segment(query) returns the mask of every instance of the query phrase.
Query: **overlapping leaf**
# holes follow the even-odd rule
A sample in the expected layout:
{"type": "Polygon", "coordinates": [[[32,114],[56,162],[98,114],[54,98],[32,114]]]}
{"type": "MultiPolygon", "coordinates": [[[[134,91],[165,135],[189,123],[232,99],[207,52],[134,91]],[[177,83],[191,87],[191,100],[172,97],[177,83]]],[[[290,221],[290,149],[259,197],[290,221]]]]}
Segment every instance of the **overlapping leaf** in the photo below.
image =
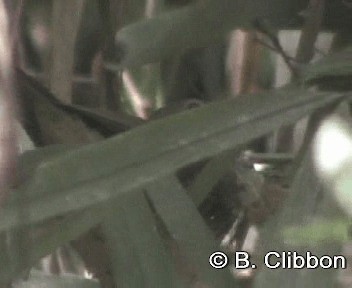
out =
{"type": "MultiPolygon", "coordinates": [[[[0,257],[0,264],[2,268],[0,270],[0,283],[7,283],[26,269],[38,263],[41,258],[53,252],[56,248],[65,243],[76,238],[91,228],[99,224],[102,220],[104,215],[100,206],[87,210],[79,214],[66,216],[64,219],[52,221],[38,227],[40,231],[46,231],[44,233],[36,235],[33,233],[28,234],[27,237],[31,234],[29,246],[25,247],[28,255],[21,255],[13,261],[9,261],[6,257],[0,257]]],[[[37,231],[37,228],[32,231],[37,231]]]]}
{"type": "Polygon", "coordinates": [[[94,205],[108,200],[128,191],[140,188],[150,182],[157,180],[183,166],[237,146],[265,134],[281,126],[294,122],[318,108],[342,99],[349,95],[317,93],[299,89],[283,89],[277,91],[250,95],[233,100],[219,102],[172,116],[164,119],[155,121],[105,141],[76,149],[42,163],[37,169],[35,174],[29,182],[15,192],[24,201],[21,205],[27,215],[26,219],[19,219],[16,204],[10,204],[2,208],[0,216],[0,230],[15,226],[22,222],[29,223],[39,221],[60,214],[94,205]]]}
{"type": "Polygon", "coordinates": [[[319,61],[311,65],[307,66],[304,72],[303,76],[303,80],[307,82],[317,80],[321,78],[337,77],[352,76],[352,47],[348,47],[342,51],[330,55],[325,57],[319,61]]]}
{"type": "Polygon", "coordinates": [[[184,269],[188,269],[193,272],[192,278],[196,281],[204,282],[211,287],[236,287],[232,278],[228,270],[219,271],[212,268],[209,264],[208,259],[211,254],[219,249],[211,232],[204,222],[193,202],[176,177],[169,176],[147,186],[148,194],[157,212],[164,223],[169,233],[180,249],[179,254],[174,257],[178,258],[179,265],[185,265],[184,269]]]}
{"type": "Polygon", "coordinates": [[[144,194],[137,191],[128,194],[107,206],[106,216],[102,226],[104,235],[105,235],[109,249],[109,254],[112,265],[112,270],[116,286],[121,287],[171,287],[174,280],[171,254],[167,252],[166,248],[157,230],[155,218],[145,198],[144,194]]]}
{"type": "Polygon", "coordinates": [[[240,0],[208,0],[171,12],[162,14],[150,20],[138,22],[122,29],[117,33],[116,38],[117,49],[116,55],[119,61],[116,65],[112,63],[108,65],[113,69],[129,66],[136,66],[147,63],[158,62],[168,56],[173,55],[185,49],[203,47],[212,42],[224,39],[227,33],[236,28],[247,28],[251,26],[256,19],[270,19],[273,25],[287,25],[292,24],[292,20],[298,17],[298,11],[305,9],[306,1],[273,0],[264,2],[259,0],[252,1],[240,0]]]}

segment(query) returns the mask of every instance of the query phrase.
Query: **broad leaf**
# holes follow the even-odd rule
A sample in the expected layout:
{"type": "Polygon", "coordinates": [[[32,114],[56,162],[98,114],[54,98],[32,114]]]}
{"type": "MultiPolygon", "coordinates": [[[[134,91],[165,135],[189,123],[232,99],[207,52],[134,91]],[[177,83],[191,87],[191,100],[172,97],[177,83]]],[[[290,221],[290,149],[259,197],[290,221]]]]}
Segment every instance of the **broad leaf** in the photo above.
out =
{"type": "Polygon", "coordinates": [[[293,22],[297,22],[298,12],[304,9],[306,5],[306,1],[272,0],[264,2],[260,0],[249,1],[245,0],[206,0],[172,12],[164,13],[152,19],[139,22],[127,26],[119,31],[116,36],[116,56],[119,61],[118,64],[108,63],[109,68],[116,69],[128,66],[137,66],[148,63],[157,62],[183,50],[191,48],[204,47],[212,42],[224,40],[226,35],[232,30],[238,28],[247,28],[252,26],[253,22],[257,19],[269,19],[273,25],[288,26],[293,22]]]}

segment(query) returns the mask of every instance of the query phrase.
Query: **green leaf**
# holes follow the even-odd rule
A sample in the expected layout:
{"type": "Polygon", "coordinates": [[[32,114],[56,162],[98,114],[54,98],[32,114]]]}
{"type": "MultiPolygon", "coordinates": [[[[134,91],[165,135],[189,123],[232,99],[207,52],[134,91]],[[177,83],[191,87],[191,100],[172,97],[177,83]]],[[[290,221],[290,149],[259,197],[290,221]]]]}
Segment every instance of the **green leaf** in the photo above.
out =
{"type": "Polygon", "coordinates": [[[233,167],[236,156],[239,154],[238,150],[231,151],[227,151],[215,157],[209,161],[197,176],[189,188],[188,191],[195,204],[198,206],[204,201],[207,196],[225,173],[229,171],[233,167]]]}
{"type": "Polygon", "coordinates": [[[103,232],[106,237],[114,275],[115,283],[117,287],[172,287],[173,279],[173,270],[171,256],[166,250],[162,239],[161,239],[156,226],[155,218],[145,198],[144,194],[137,191],[121,197],[116,201],[108,206],[105,220],[102,226],[103,232]]]}
{"type": "Polygon", "coordinates": [[[162,14],[152,19],[138,22],[127,26],[118,32],[115,39],[117,47],[116,56],[118,59],[119,63],[106,63],[112,69],[118,69],[125,67],[137,66],[148,63],[156,62],[187,49],[207,46],[209,43],[224,40],[226,35],[232,30],[240,27],[245,28],[251,27],[254,21],[259,18],[265,18],[270,20],[273,25],[284,25],[288,26],[297,20],[298,12],[305,8],[306,1],[272,0],[268,1],[254,0],[250,1],[244,0],[205,0],[174,11],[162,14]]]}
{"type": "MultiPolygon", "coordinates": [[[[320,183],[314,174],[314,167],[311,161],[311,156],[309,149],[305,154],[294,178],[289,195],[284,204],[279,214],[271,218],[262,228],[263,235],[262,244],[262,253],[264,254],[270,251],[296,251],[301,255],[309,251],[316,255],[338,255],[341,248],[341,244],[333,241],[314,242],[321,239],[323,233],[316,226],[314,230],[306,230],[304,226],[313,221],[327,216],[328,210],[317,209],[325,202],[330,200],[321,196],[322,188],[320,183]],[[302,231],[293,229],[292,227],[299,227],[303,229],[302,231]],[[291,235],[295,232],[299,232],[299,235],[291,235]],[[305,232],[312,234],[308,237],[305,232]],[[314,232],[318,232],[318,235],[313,235],[314,232]],[[294,237],[288,240],[289,235],[294,237]]],[[[288,288],[301,287],[331,287],[337,272],[338,271],[330,268],[328,272],[324,269],[263,269],[256,278],[254,287],[258,288],[277,287],[284,287],[288,288]]],[[[331,232],[328,237],[332,239],[341,238],[344,229],[338,226],[336,234],[331,232]]]]}
{"type": "MultiPolygon", "coordinates": [[[[22,257],[15,259],[12,263],[7,257],[0,257],[0,283],[6,283],[19,275],[23,271],[38,263],[41,258],[53,252],[58,247],[76,238],[93,227],[99,224],[102,220],[104,215],[100,205],[96,207],[74,215],[67,216],[61,220],[51,220],[37,227],[41,231],[46,231],[38,236],[32,235],[31,241],[29,246],[25,247],[26,253],[19,255],[22,257]]],[[[26,232],[30,232],[28,228],[26,232]]],[[[37,231],[35,228],[33,231],[37,231]]]]}
{"type": "Polygon", "coordinates": [[[179,253],[174,257],[184,258],[185,260],[178,260],[191,270],[194,274],[195,279],[205,283],[211,287],[236,287],[230,273],[227,269],[223,270],[217,270],[211,267],[209,263],[209,256],[214,252],[220,250],[211,232],[204,222],[195,205],[175,176],[168,176],[147,186],[148,195],[156,211],[164,223],[166,228],[173,240],[175,240],[179,248],[179,253]]]}
{"type": "Polygon", "coordinates": [[[342,51],[327,56],[313,64],[307,66],[303,74],[303,81],[308,82],[321,79],[322,78],[331,77],[352,76],[352,47],[348,47],[342,51]]]}
{"type": "Polygon", "coordinates": [[[19,159],[18,168],[18,172],[22,181],[30,177],[32,177],[39,165],[43,162],[47,161],[51,158],[61,155],[66,152],[70,151],[71,149],[78,148],[80,145],[52,145],[42,148],[38,148],[34,150],[29,150],[24,152],[19,159]]]}
{"type": "Polygon", "coordinates": [[[19,217],[18,203],[10,203],[2,208],[0,212],[0,231],[24,223],[33,223],[57,215],[80,209],[100,203],[132,190],[139,189],[148,183],[158,179],[186,165],[236,147],[282,126],[293,123],[321,107],[343,99],[350,95],[321,93],[297,89],[282,89],[277,91],[250,95],[231,100],[211,104],[152,122],[102,142],[91,144],[71,151],[43,162],[39,165],[33,178],[25,185],[14,191],[21,199],[20,207],[27,217],[19,217]]]}
{"type": "Polygon", "coordinates": [[[317,223],[313,223],[301,226],[295,227],[289,227],[285,228],[282,232],[286,243],[290,243],[292,245],[317,245],[322,243],[337,242],[342,243],[348,241],[348,233],[351,223],[346,219],[339,219],[335,220],[323,220],[317,223]]]}

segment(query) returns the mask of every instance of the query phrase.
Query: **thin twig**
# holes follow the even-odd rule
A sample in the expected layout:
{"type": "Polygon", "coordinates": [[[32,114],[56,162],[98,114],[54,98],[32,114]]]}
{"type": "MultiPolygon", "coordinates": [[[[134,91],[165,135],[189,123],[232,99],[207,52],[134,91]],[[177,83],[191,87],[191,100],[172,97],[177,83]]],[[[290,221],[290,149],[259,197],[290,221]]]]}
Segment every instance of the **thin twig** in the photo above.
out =
{"type": "MultiPolygon", "coordinates": [[[[281,55],[279,50],[275,47],[267,43],[263,40],[259,38],[257,38],[254,40],[258,42],[258,43],[272,51],[277,53],[281,55]]],[[[291,62],[294,62],[295,60],[295,58],[290,56],[286,54],[287,59],[291,62]]]]}
{"type": "MultiPolygon", "coordinates": [[[[268,49],[274,52],[279,53],[280,53],[276,48],[263,40],[257,37],[255,40],[257,42],[268,49]]],[[[316,48],[315,46],[314,51],[324,57],[327,56],[327,53],[326,53],[317,47],[316,48]]],[[[292,57],[286,54],[286,56],[290,61],[291,62],[296,62],[296,61],[295,57],[292,57]]]]}
{"type": "Polygon", "coordinates": [[[277,36],[269,29],[268,25],[266,25],[262,22],[258,20],[255,23],[255,27],[256,27],[258,31],[265,35],[270,40],[272,44],[274,49],[273,50],[277,52],[282,58],[292,74],[292,75],[296,75],[297,71],[296,72],[296,68],[292,63],[292,57],[288,56],[286,52],[284,50],[277,36]]]}

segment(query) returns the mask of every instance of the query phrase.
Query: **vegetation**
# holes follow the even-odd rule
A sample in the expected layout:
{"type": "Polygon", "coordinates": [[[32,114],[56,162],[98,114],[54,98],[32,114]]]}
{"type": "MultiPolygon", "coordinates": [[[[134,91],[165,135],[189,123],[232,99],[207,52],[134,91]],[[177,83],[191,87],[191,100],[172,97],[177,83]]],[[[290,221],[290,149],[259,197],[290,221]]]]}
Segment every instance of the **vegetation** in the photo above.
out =
{"type": "MultiPolygon", "coordinates": [[[[19,153],[16,172],[9,156],[0,163],[0,184],[2,204],[0,211],[0,287],[38,287],[222,287],[349,287],[349,270],[328,269],[268,269],[262,260],[268,251],[296,251],[302,254],[309,251],[316,255],[342,255],[350,260],[350,219],[352,204],[352,136],[350,103],[352,96],[351,4],[347,1],[301,0],[201,0],[197,1],[169,0],[138,0],[60,1],[39,0],[3,1],[0,8],[10,26],[0,29],[0,39],[11,53],[0,55],[0,99],[13,115],[6,115],[4,138],[13,141],[0,148],[1,152],[11,156],[16,125],[12,122],[15,115],[33,142],[33,148],[19,153]],[[235,270],[235,251],[247,251],[259,269],[235,270]],[[209,263],[209,256],[216,251],[224,251],[232,260],[224,269],[215,269],[209,263]],[[292,43],[291,30],[300,31],[297,47],[291,54],[292,43]],[[318,44],[320,35],[331,35],[333,43],[318,44]],[[284,83],[278,83],[277,72],[287,70],[284,83]],[[11,97],[16,97],[20,109],[15,109],[11,97]],[[11,176],[1,171],[11,171],[11,176]]],[[[23,135],[18,137],[19,147],[25,147],[23,135]]]]}

